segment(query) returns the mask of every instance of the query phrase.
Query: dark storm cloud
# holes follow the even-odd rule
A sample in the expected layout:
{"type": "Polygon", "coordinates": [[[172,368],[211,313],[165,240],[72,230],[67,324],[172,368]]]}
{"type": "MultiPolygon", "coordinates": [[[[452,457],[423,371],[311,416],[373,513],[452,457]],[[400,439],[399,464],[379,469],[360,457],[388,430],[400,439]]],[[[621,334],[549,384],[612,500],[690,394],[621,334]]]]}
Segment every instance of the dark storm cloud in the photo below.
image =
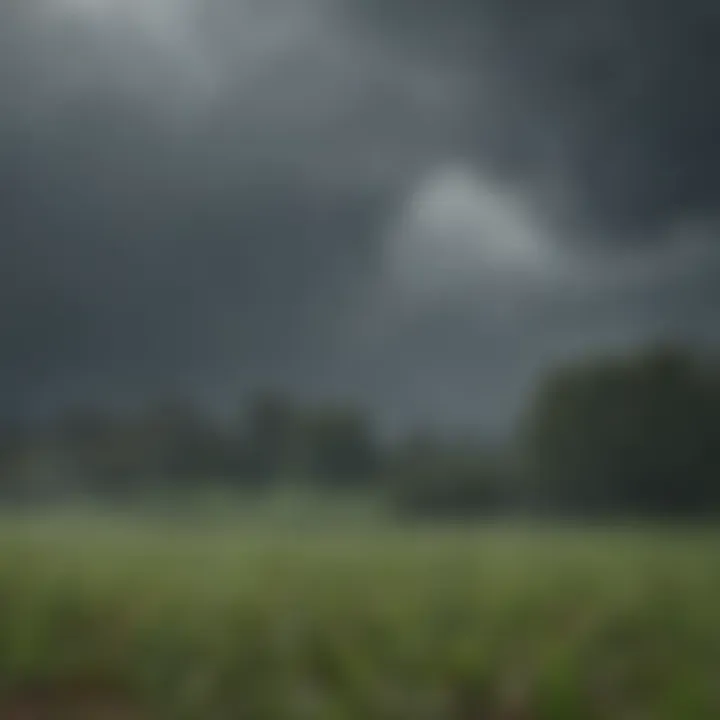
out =
{"type": "Polygon", "coordinates": [[[424,62],[450,67],[474,81],[475,111],[466,117],[468,146],[488,168],[526,182],[561,184],[567,218],[575,228],[590,224],[607,239],[649,236],[682,215],[716,214],[720,200],[720,144],[716,141],[720,120],[720,12],[714,3],[703,0],[568,0],[557,2],[486,0],[448,0],[442,3],[407,0],[372,0],[356,3],[357,12],[375,32],[385,32],[387,41],[424,62]]]}
{"type": "MultiPolygon", "coordinates": [[[[451,0],[441,3],[406,0],[347,1],[356,22],[399,54],[423,67],[453,73],[466,92],[467,107],[458,128],[458,160],[482,179],[479,189],[468,183],[476,210],[457,243],[449,240],[453,224],[447,221],[431,253],[433,233],[416,227],[395,257],[412,289],[398,299],[397,287],[386,289],[403,320],[388,321],[387,307],[380,311],[374,330],[379,364],[395,361],[398,368],[385,388],[395,407],[422,405],[426,416],[443,407],[441,418],[507,418],[520,405],[535,373],[568,354],[665,338],[717,341],[720,265],[718,209],[720,205],[720,148],[715,137],[720,127],[720,14],[714,4],[701,0],[652,2],[636,0],[554,2],[486,0],[451,0]],[[519,253],[500,252],[516,234],[518,216],[523,227],[519,253]],[[530,210],[525,214],[505,205],[504,195],[519,197],[530,210]]],[[[464,210],[456,205],[450,212],[462,217],[464,210]]]]}
{"type": "Polygon", "coordinates": [[[339,322],[345,300],[372,270],[378,234],[398,192],[417,169],[418,160],[437,153],[438,135],[420,122],[408,133],[406,119],[420,111],[441,117],[445,109],[423,93],[426,79],[386,73],[380,58],[333,26],[332,16],[312,2],[278,4],[280,10],[260,12],[249,3],[199,5],[185,27],[146,26],[144,17],[115,18],[98,4],[67,3],[69,10],[50,13],[38,2],[23,12],[3,4],[0,143],[1,295],[0,327],[5,406],[33,406],[55,396],[137,391],[172,383],[214,390],[267,380],[312,384],[330,332],[339,322]]]}
{"type": "Polygon", "coordinates": [[[508,414],[535,370],[562,352],[682,330],[706,336],[716,324],[717,257],[712,250],[720,177],[720,148],[713,136],[720,123],[720,91],[712,80],[718,67],[718,16],[710,3],[629,0],[558,2],[351,0],[31,0],[0,4],[0,386],[7,411],[28,411],[85,398],[138,397],[179,387],[231,405],[245,388],[276,381],[309,393],[352,393],[398,421],[419,418],[490,421],[508,414]],[[429,206],[441,205],[442,242],[432,245],[426,219],[406,209],[429,182],[429,206]],[[434,182],[454,162],[482,179],[434,182]],[[685,247],[693,225],[701,227],[698,253],[665,249],[685,247]],[[593,259],[586,247],[616,249],[593,259]]]}

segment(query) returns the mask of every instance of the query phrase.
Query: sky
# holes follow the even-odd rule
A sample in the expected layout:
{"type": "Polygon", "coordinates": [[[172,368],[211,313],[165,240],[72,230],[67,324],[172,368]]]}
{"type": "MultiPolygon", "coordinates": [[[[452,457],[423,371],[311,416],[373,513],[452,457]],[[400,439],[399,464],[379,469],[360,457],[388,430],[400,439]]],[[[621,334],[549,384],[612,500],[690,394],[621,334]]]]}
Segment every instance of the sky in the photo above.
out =
{"type": "Polygon", "coordinates": [[[0,394],[5,414],[35,414],[83,403],[128,403],[181,392],[229,412],[254,388],[281,387],[308,398],[346,398],[372,409],[389,427],[428,424],[494,431],[510,426],[544,369],[578,354],[666,339],[716,342],[720,335],[720,142],[720,10],[707,0],[310,0],[7,0],[0,5],[0,394]]]}

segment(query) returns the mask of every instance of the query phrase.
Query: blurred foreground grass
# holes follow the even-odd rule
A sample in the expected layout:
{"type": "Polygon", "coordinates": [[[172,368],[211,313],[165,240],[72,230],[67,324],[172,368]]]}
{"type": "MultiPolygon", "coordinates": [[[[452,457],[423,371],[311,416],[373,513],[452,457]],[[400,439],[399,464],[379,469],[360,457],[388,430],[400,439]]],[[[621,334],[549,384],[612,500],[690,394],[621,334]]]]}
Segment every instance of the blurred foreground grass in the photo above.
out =
{"type": "Polygon", "coordinates": [[[198,525],[191,530],[179,523],[67,514],[41,518],[3,518],[0,537],[0,718],[200,718],[210,720],[361,720],[710,719],[720,718],[720,535],[701,531],[461,529],[409,530],[353,525],[330,529],[198,525]]]}

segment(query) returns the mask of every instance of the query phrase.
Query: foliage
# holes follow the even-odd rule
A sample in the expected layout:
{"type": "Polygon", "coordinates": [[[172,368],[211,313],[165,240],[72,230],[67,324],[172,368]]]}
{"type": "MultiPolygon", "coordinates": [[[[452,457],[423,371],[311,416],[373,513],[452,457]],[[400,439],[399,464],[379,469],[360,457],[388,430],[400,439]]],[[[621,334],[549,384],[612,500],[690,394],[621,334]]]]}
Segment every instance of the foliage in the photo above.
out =
{"type": "Polygon", "coordinates": [[[405,532],[381,528],[284,533],[276,528],[245,530],[216,523],[213,530],[157,525],[127,519],[76,516],[3,521],[0,571],[0,717],[22,700],[26,711],[53,697],[52,718],[77,705],[85,693],[138,708],[111,717],[172,719],[335,720],[467,720],[471,718],[608,719],[648,716],[660,720],[715,720],[720,714],[716,654],[720,645],[720,576],[717,563],[720,540],[712,533],[623,530],[592,532],[507,529],[405,532]]]}
{"type": "Polygon", "coordinates": [[[488,450],[462,444],[440,443],[428,438],[416,437],[400,447],[389,469],[389,483],[392,489],[393,504],[402,516],[432,519],[459,520],[470,519],[494,514],[506,508],[509,477],[503,471],[501,463],[488,450]]]}
{"type": "Polygon", "coordinates": [[[677,349],[661,347],[637,354],[611,359],[601,358],[559,369],[546,381],[533,402],[523,430],[523,442],[528,473],[534,485],[535,496],[551,506],[582,512],[622,512],[632,514],[693,514],[720,509],[720,374],[717,365],[677,349]]]}
{"type": "Polygon", "coordinates": [[[123,502],[143,496],[172,498],[206,492],[209,486],[268,494],[290,482],[303,482],[328,491],[381,494],[400,515],[440,519],[461,519],[518,509],[556,514],[677,515],[697,515],[720,512],[720,369],[716,360],[677,347],[655,347],[619,356],[598,356],[555,369],[542,381],[517,430],[517,441],[488,450],[482,437],[440,439],[432,435],[391,441],[381,437],[371,417],[355,406],[337,403],[303,403],[282,392],[262,392],[248,399],[236,420],[225,422],[190,402],[169,401],[122,414],[96,409],[68,413],[52,423],[21,428],[0,427],[0,493],[3,499],[36,503],[86,495],[123,502]]]}

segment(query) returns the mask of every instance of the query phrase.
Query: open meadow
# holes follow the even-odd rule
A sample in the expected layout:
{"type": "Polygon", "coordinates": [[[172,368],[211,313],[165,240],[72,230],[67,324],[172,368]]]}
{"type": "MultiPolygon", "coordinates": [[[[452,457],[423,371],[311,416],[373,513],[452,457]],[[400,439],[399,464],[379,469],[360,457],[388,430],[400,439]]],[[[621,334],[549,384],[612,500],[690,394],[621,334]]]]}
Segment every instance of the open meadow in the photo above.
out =
{"type": "Polygon", "coordinates": [[[623,720],[715,720],[720,717],[720,534],[700,530],[460,528],[411,529],[349,522],[343,527],[246,526],[241,522],[195,523],[65,513],[42,517],[4,517],[0,531],[0,717],[7,720],[185,718],[213,720],[623,720]]]}

